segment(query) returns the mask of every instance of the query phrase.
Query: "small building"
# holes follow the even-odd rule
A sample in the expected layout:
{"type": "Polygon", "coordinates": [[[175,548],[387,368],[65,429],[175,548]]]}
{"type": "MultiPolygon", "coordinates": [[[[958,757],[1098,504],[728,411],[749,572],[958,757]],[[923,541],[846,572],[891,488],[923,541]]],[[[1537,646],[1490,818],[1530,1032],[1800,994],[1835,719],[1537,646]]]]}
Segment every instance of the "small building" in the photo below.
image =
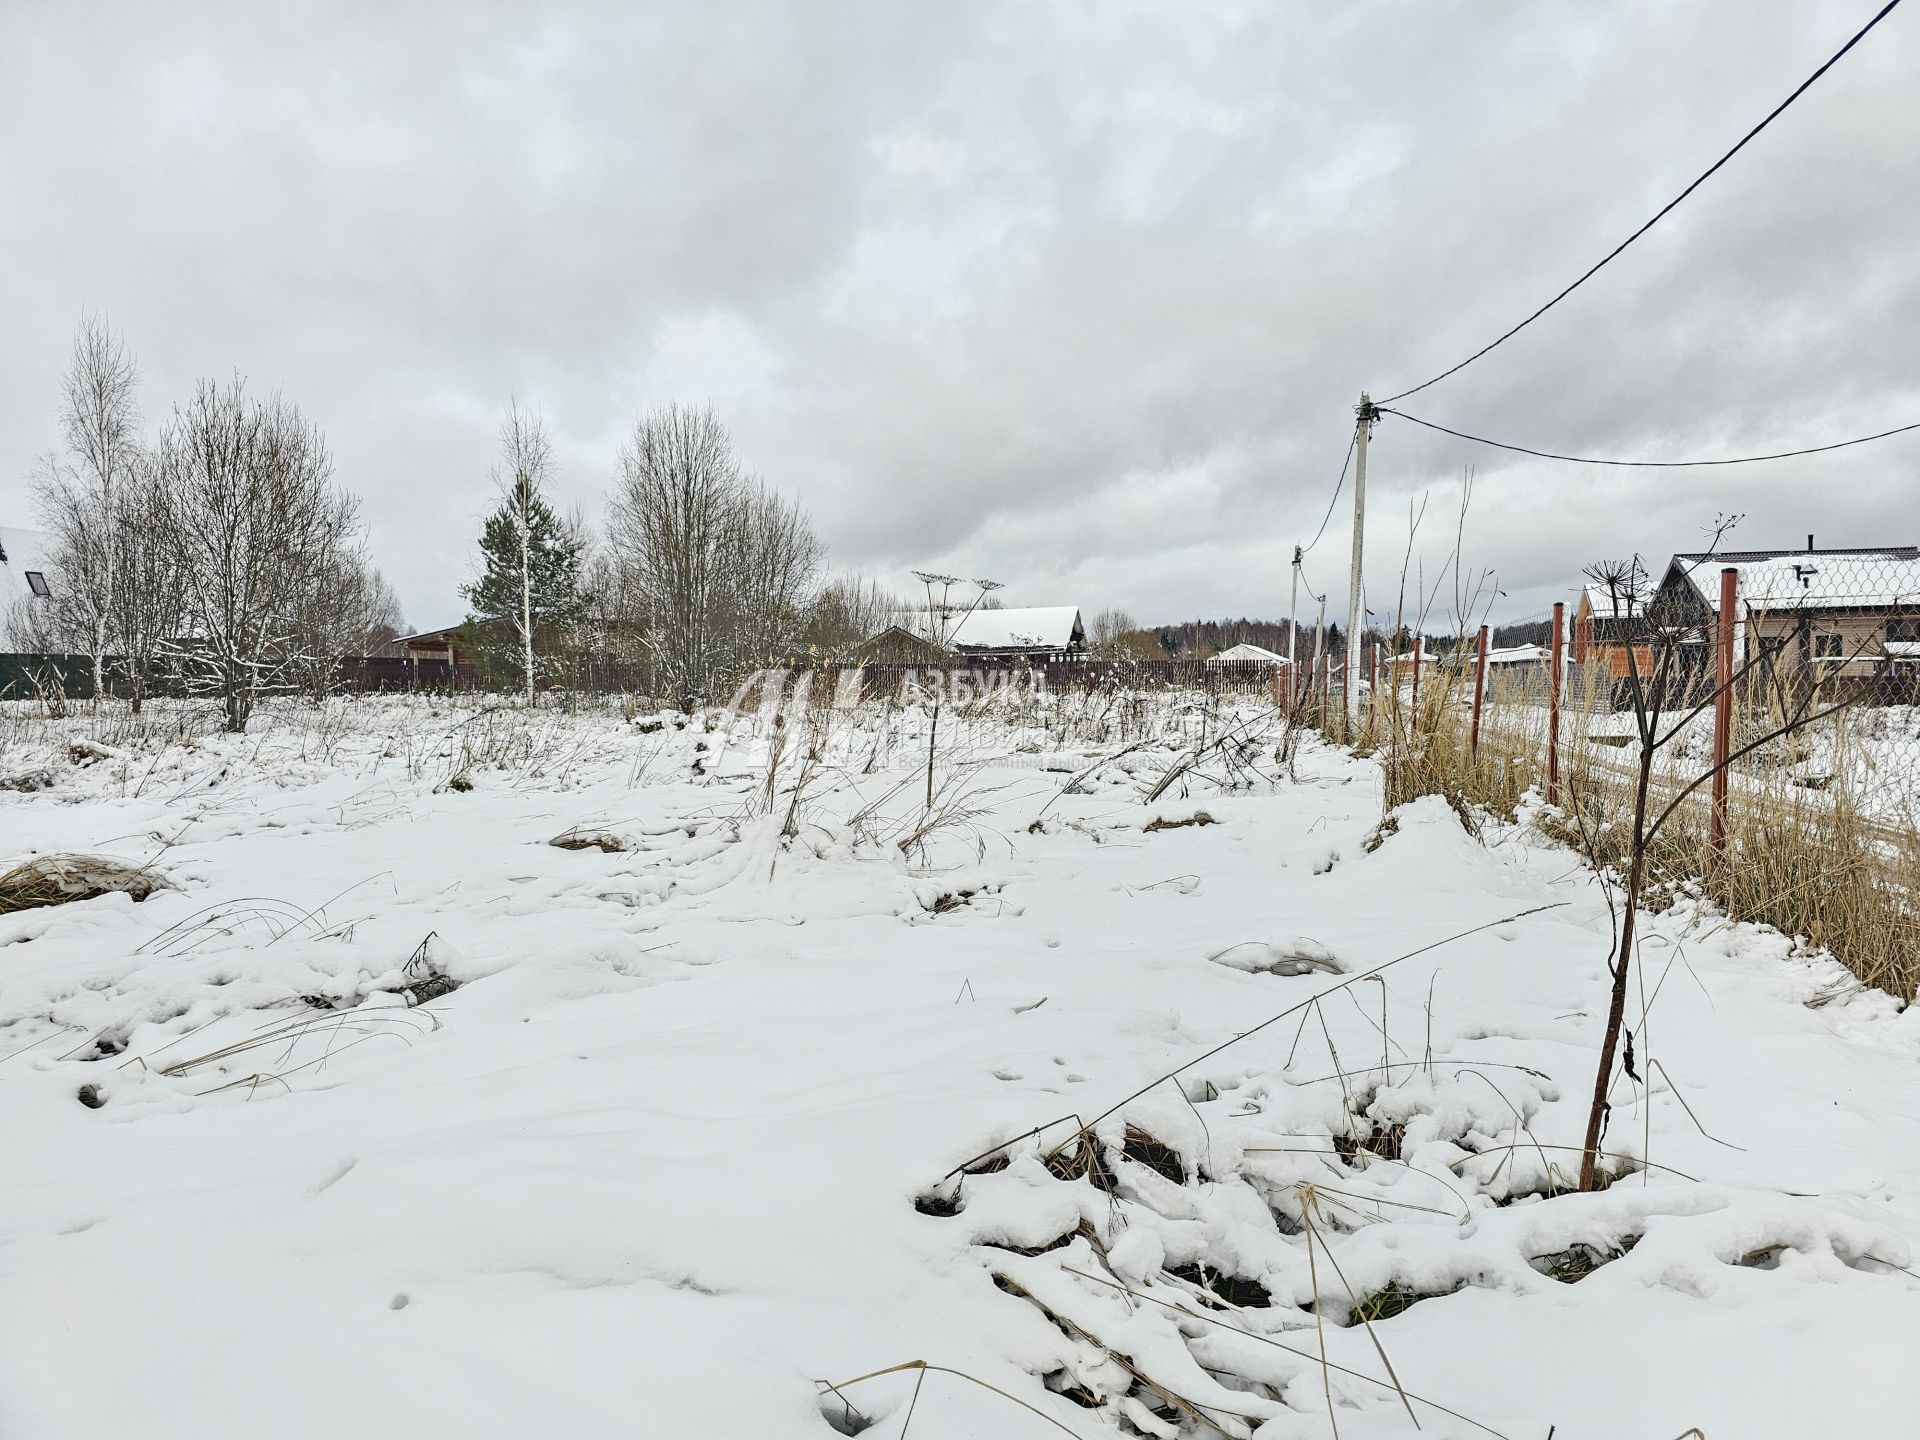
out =
{"type": "Polygon", "coordinates": [[[1611,584],[1591,583],[1584,588],[1575,609],[1572,628],[1572,659],[1576,665],[1601,667],[1612,679],[1625,679],[1634,673],[1649,675],[1652,667],[1652,650],[1648,640],[1644,595],[1635,596],[1631,583],[1624,581],[1611,584]]]}
{"type": "Polygon", "coordinates": [[[1079,656],[1086,652],[1086,634],[1078,608],[1071,606],[988,609],[974,609],[959,619],[948,636],[947,648],[965,657],[1037,662],[1079,656]]]}
{"type": "Polygon", "coordinates": [[[949,666],[955,663],[956,655],[925,637],[896,624],[891,626],[861,643],[854,652],[854,663],[860,666],[901,666],[934,667],[949,666]]]}
{"type": "MultiPolygon", "coordinates": [[[[1821,683],[1832,681],[1914,680],[1920,661],[1920,546],[1895,546],[1815,549],[1810,545],[1803,549],[1677,554],[1647,606],[1648,625],[1681,645],[1683,669],[1703,667],[1710,661],[1717,633],[1722,569],[1735,571],[1739,608],[1735,616],[1735,665],[1758,651],[1776,675],[1794,674],[1821,683]]],[[[1887,693],[1863,683],[1863,696],[1887,693]]]]}
{"type": "Polygon", "coordinates": [[[1251,668],[1264,667],[1268,668],[1290,666],[1291,662],[1288,657],[1250,643],[1240,643],[1209,657],[1203,663],[1210,668],[1225,668],[1236,667],[1251,668]]]}
{"type": "Polygon", "coordinates": [[[395,638],[394,644],[402,647],[407,658],[417,661],[435,662],[452,666],[457,658],[472,659],[457,653],[468,646],[469,640],[464,623],[455,626],[395,638]]]}
{"type": "Polygon", "coordinates": [[[1540,644],[1524,644],[1517,646],[1489,649],[1486,659],[1489,669],[1513,667],[1523,667],[1548,664],[1551,657],[1550,647],[1540,644]]]}

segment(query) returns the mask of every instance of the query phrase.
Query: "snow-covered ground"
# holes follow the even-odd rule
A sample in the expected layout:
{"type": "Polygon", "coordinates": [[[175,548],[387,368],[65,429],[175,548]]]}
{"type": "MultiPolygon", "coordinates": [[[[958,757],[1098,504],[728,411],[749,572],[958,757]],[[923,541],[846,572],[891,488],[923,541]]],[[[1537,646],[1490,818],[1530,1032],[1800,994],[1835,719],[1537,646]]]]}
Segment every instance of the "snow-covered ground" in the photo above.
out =
{"type": "Polygon", "coordinates": [[[1308,740],[1289,766],[1257,729],[1229,767],[1216,754],[1143,803],[1210,716],[1162,717],[1162,740],[1078,726],[953,725],[935,745],[936,832],[904,850],[926,805],[927,713],[862,713],[809,769],[795,727],[709,730],[648,717],[454,712],[374,702],[268,716],[260,736],[111,736],[89,750],[15,716],[0,769],[46,787],[0,793],[0,863],[65,850],[149,860],[173,888],[0,916],[0,1437],[834,1436],[1259,1435],[1365,1437],[1420,1434],[1571,1440],[1909,1435],[1919,1432],[1920,1020],[1774,935],[1681,910],[1650,919],[1630,1011],[1638,1075],[1614,1093],[1609,1189],[1570,1195],[1605,1000],[1608,909],[1590,874],[1521,827],[1471,837],[1436,799],[1382,821],[1377,769],[1308,740]],[[821,1388],[916,1359],[942,1367],[821,1388]],[[625,849],[554,847],[564,831],[625,849]],[[768,744],[789,746],[769,788],[768,744]]]}

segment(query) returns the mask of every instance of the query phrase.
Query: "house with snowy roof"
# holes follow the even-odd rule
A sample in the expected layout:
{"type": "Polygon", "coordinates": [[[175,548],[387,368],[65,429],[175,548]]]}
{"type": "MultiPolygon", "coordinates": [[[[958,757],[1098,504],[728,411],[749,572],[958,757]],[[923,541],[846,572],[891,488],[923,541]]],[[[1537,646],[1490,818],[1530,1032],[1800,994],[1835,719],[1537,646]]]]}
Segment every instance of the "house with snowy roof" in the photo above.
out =
{"type": "Polygon", "coordinates": [[[1911,683],[1920,676],[1920,545],[1816,549],[1811,543],[1799,549],[1730,551],[1677,554],[1647,604],[1648,623],[1664,633],[1677,633],[1695,663],[1704,664],[1712,649],[1720,607],[1722,570],[1734,570],[1737,599],[1735,645],[1736,665],[1757,649],[1782,665],[1819,680],[1889,678],[1911,683]]]}
{"type": "Polygon", "coordinates": [[[989,609],[975,608],[959,618],[946,637],[946,649],[970,657],[1033,661],[1067,658],[1086,652],[1086,634],[1079,609],[1072,606],[989,609]]]}
{"type": "Polygon", "coordinates": [[[1575,608],[1571,629],[1571,657],[1576,665],[1601,665],[1614,679],[1624,679],[1635,673],[1648,676],[1652,669],[1652,653],[1647,634],[1645,582],[1641,578],[1637,594],[1633,577],[1586,585],[1575,608]]]}
{"type": "Polygon", "coordinates": [[[1240,643],[1207,658],[1204,663],[1208,667],[1218,669],[1230,668],[1283,667],[1292,664],[1288,657],[1251,643],[1240,643]]]}

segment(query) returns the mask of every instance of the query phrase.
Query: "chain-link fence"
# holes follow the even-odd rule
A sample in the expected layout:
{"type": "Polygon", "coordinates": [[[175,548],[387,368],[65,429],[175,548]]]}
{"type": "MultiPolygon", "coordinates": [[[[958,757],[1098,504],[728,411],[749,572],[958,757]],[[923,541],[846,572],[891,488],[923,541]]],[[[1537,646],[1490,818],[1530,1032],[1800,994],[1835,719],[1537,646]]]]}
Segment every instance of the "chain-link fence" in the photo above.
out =
{"type": "Polygon", "coordinates": [[[1657,578],[1633,566],[1598,568],[1577,603],[1560,607],[1560,642],[1493,651],[1481,640],[1429,659],[1416,696],[1411,666],[1390,667],[1353,729],[1388,762],[1390,799],[1434,791],[1510,814],[1531,790],[1555,804],[1544,820],[1602,864],[1630,864],[1636,832],[1647,837],[1646,862],[1674,894],[1700,890],[1735,918],[1766,921],[1832,950],[1863,979],[1911,996],[1920,975],[1920,669],[1920,549],[1728,553],[1680,556],[1657,578]]]}

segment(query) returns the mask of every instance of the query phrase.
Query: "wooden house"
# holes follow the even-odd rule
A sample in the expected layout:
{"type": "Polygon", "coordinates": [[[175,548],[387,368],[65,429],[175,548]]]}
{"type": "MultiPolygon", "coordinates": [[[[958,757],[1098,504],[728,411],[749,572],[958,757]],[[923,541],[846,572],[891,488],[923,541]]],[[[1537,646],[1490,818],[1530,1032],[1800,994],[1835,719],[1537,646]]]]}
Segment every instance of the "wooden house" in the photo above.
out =
{"type": "Polygon", "coordinates": [[[1241,643],[1219,652],[1207,658],[1204,664],[1211,669],[1236,668],[1268,668],[1289,666],[1291,662],[1288,657],[1250,643],[1241,643]]]}
{"type": "Polygon", "coordinates": [[[1837,681],[1855,682],[1864,699],[1910,693],[1920,668],[1920,546],[1814,549],[1677,554],[1646,607],[1648,624],[1682,646],[1683,667],[1702,667],[1711,659],[1716,638],[1722,569],[1736,571],[1735,665],[1755,656],[1768,660],[1771,673],[1825,683],[1837,681]]]}
{"type": "Polygon", "coordinates": [[[954,625],[947,639],[948,649],[969,658],[1038,662],[1084,655],[1088,644],[1079,609],[1072,606],[970,610],[954,625]]]}
{"type": "Polygon", "coordinates": [[[854,662],[860,666],[897,666],[944,667],[956,664],[956,655],[930,640],[899,625],[892,625],[858,645],[854,653],[854,662]]]}
{"type": "Polygon", "coordinates": [[[1624,581],[1611,584],[1589,584],[1583,591],[1573,614],[1571,656],[1575,665],[1599,667],[1615,680],[1626,679],[1631,673],[1650,674],[1653,659],[1646,626],[1644,594],[1634,595],[1632,583],[1624,581]]]}

